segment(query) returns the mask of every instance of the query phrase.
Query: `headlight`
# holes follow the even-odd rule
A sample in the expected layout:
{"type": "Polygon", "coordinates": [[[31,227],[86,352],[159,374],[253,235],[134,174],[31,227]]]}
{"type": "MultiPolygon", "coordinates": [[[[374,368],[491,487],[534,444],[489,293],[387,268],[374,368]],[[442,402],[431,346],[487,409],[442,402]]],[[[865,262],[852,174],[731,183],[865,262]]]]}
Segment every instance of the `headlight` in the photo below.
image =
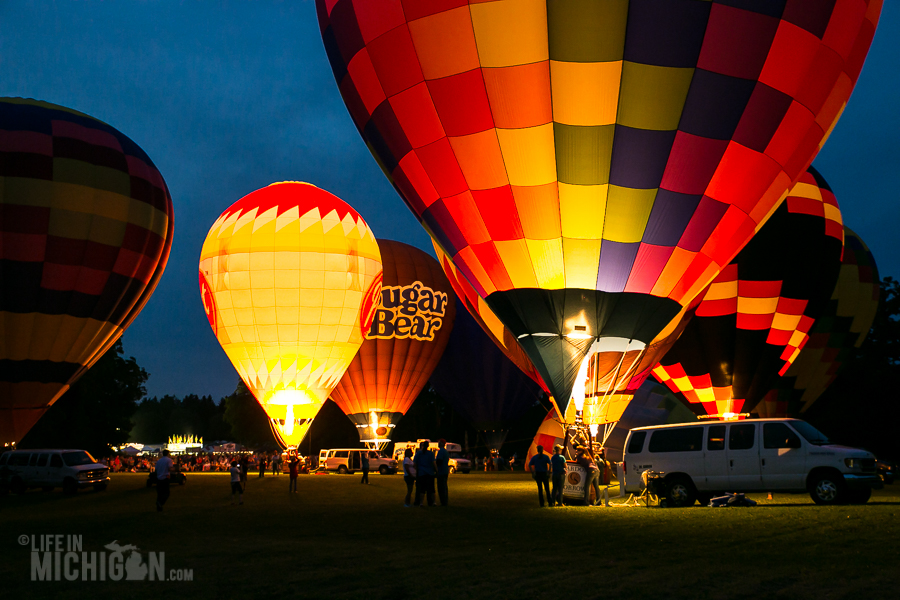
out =
{"type": "Polygon", "coordinates": [[[855,468],[861,468],[862,464],[861,459],[848,458],[843,460],[847,467],[852,469],[855,468]]]}
{"type": "Polygon", "coordinates": [[[78,473],[77,478],[80,480],[85,480],[89,478],[89,473],[87,472],[82,472],[78,473]]]}

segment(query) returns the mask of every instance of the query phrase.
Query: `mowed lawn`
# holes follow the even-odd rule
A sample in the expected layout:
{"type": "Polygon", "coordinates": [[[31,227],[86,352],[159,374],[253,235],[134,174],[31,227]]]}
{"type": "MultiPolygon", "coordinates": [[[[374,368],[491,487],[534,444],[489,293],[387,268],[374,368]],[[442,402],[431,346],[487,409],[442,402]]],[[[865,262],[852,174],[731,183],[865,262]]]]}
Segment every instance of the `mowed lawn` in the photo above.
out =
{"type": "Polygon", "coordinates": [[[242,506],[231,506],[228,474],[189,474],[186,486],[174,486],[164,513],[155,512],[155,489],[145,488],[146,475],[117,474],[106,492],[83,491],[72,497],[36,490],[0,498],[0,598],[106,597],[111,598],[345,598],[683,598],[900,598],[900,485],[887,486],[863,506],[818,507],[806,495],[751,496],[761,504],[753,508],[539,508],[532,480],[525,473],[451,475],[449,507],[404,508],[402,477],[371,475],[371,486],[361,486],[357,475],[300,476],[298,494],[288,494],[288,476],[258,478],[252,473],[242,506]],[[165,552],[165,569],[192,569],[193,581],[31,582],[31,549],[19,545],[19,535],[81,534],[84,551],[102,551],[111,541],[138,546],[141,552],[165,552]]]}

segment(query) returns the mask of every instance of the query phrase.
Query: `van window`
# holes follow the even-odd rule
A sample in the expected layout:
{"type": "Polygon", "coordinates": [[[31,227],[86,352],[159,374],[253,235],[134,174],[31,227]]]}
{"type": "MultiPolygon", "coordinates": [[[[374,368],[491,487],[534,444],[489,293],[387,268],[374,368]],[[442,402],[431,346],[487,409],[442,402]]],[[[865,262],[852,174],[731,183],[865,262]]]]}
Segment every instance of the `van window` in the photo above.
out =
{"type": "Polygon", "coordinates": [[[30,457],[30,453],[17,453],[12,455],[9,461],[9,466],[26,466],[30,457]]]}
{"type": "Polygon", "coordinates": [[[729,439],[729,450],[740,450],[753,448],[755,444],[755,424],[734,424],[730,426],[729,439]]]}
{"type": "Polygon", "coordinates": [[[796,448],[801,448],[801,442],[798,436],[786,425],[782,423],[764,423],[763,428],[764,448],[769,449],[796,448]]]}
{"type": "Polygon", "coordinates": [[[637,432],[633,432],[628,446],[627,451],[630,454],[636,454],[642,452],[647,432],[645,431],[639,431],[637,432]]]}
{"type": "Polygon", "coordinates": [[[649,444],[649,452],[668,452],[701,451],[703,436],[703,427],[681,427],[681,428],[657,430],[652,433],[649,444]]]}
{"type": "Polygon", "coordinates": [[[52,454],[50,457],[50,468],[62,468],[63,464],[62,460],[59,454],[52,454]]]}
{"type": "Polygon", "coordinates": [[[36,466],[39,455],[35,453],[36,454],[32,454],[29,461],[28,466],[36,466]]]}
{"type": "Polygon", "coordinates": [[[725,449],[725,439],[726,427],[723,425],[713,425],[708,427],[707,442],[707,451],[719,451],[725,449]]]}
{"type": "Polygon", "coordinates": [[[38,458],[37,466],[42,467],[46,467],[48,462],[49,456],[49,454],[45,453],[43,453],[39,455],[39,460],[38,458]]]}
{"type": "Polygon", "coordinates": [[[348,458],[349,456],[349,451],[343,450],[345,451],[338,451],[334,452],[334,457],[337,458],[348,458]]]}

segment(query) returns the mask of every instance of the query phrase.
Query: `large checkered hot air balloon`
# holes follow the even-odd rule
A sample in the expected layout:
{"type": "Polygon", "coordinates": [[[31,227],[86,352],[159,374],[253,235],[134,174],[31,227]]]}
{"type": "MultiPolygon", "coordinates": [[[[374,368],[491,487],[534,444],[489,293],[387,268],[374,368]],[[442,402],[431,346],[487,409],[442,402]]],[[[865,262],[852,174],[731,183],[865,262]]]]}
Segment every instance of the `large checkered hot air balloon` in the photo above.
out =
{"type": "Polygon", "coordinates": [[[808,340],[813,322],[826,311],[840,271],[844,232],[837,201],[827,184],[815,170],[811,169],[791,190],[786,200],[748,244],[703,293],[701,301],[679,339],[653,370],[654,377],[664,383],[698,414],[721,418],[753,410],[775,383],[778,377],[786,372],[808,340]]]}
{"type": "Polygon", "coordinates": [[[717,1],[473,0],[316,0],[323,43],[346,106],[370,150],[411,209],[502,322],[513,332],[557,401],[565,405],[577,380],[585,378],[589,356],[602,352],[626,378],[636,372],[644,349],[670,336],[679,315],[751,238],[812,160],[844,108],[861,69],[880,13],[881,0],[734,2],[717,1]]]}
{"type": "Polygon", "coordinates": [[[319,410],[345,372],[371,325],[381,288],[382,266],[378,245],[369,227],[354,209],[335,196],[307,183],[285,182],[270,185],[245,196],[225,211],[213,224],[202,247],[199,268],[200,291],[209,322],[217,338],[246,385],[265,410],[277,440],[284,446],[298,446],[319,410]]]}
{"type": "Polygon", "coordinates": [[[382,289],[373,321],[358,352],[330,397],[347,415],[357,428],[360,440],[370,447],[381,450],[390,442],[392,431],[422,390],[443,353],[449,339],[456,313],[453,291],[436,260],[421,250],[400,242],[378,239],[384,272],[382,289]]]}
{"type": "Polygon", "coordinates": [[[793,363],[777,381],[761,403],[757,405],[757,414],[773,417],[799,416],[806,412],[838,375],[853,350],[861,346],[870,330],[876,315],[879,301],[879,276],[873,256],[860,237],[844,226],[845,242],[839,277],[827,306],[809,331],[809,339],[793,363]]]}
{"type": "Polygon", "coordinates": [[[0,373],[0,441],[4,446],[17,443],[42,415],[124,332],[148,301],[165,268],[173,238],[172,203],[163,177],[142,149],[116,129],[92,117],[58,105],[17,98],[1,98],[0,103],[0,373]]]}

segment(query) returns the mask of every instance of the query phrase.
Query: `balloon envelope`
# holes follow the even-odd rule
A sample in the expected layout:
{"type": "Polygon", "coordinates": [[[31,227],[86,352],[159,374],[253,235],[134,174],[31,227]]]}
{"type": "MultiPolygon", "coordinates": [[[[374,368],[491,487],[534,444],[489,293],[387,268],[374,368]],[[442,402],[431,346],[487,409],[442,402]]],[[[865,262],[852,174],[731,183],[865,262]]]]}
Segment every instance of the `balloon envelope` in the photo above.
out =
{"type": "Polygon", "coordinates": [[[565,404],[591,353],[637,351],[669,335],[664,329],[742,248],[813,159],[843,109],[860,72],[880,12],[881,0],[836,0],[825,2],[599,2],[591,0],[513,0],[482,2],[316,0],[324,47],[346,106],[370,150],[416,216],[523,347],[555,398],[565,404]]]}
{"type": "Polygon", "coordinates": [[[806,412],[838,375],[852,350],[861,346],[870,330],[878,308],[880,288],[877,267],[871,252],[860,237],[847,227],[844,227],[845,242],[838,280],[825,310],[816,320],[809,333],[809,339],[785,374],[777,379],[775,386],[756,408],[760,416],[783,417],[796,417],[806,412]]]}
{"type": "Polygon", "coordinates": [[[362,217],[350,206],[333,195],[308,183],[289,182],[273,184],[243,197],[224,212],[211,227],[200,254],[200,292],[211,327],[237,372],[268,414],[275,435],[283,445],[296,446],[301,442],[316,414],[338,382],[358,350],[371,323],[381,288],[382,266],[377,241],[362,217]]]}
{"type": "Polygon", "coordinates": [[[807,341],[812,324],[825,310],[838,276],[843,245],[843,227],[836,199],[827,184],[813,168],[792,189],[784,202],[750,242],[707,289],[682,335],[653,371],[655,377],[663,382],[697,413],[719,416],[750,411],[761,401],[779,376],[787,370],[807,341]]]}
{"type": "Polygon", "coordinates": [[[142,149],[116,129],[89,116],[58,105],[17,98],[1,98],[0,109],[0,297],[0,444],[16,444],[57,398],[114,344],[148,301],[165,268],[173,238],[173,205],[163,177],[142,149]]]}
{"type": "Polygon", "coordinates": [[[388,240],[378,240],[384,272],[381,294],[375,316],[362,344],[331,397],[357,427],[361,441],[374,446],[382,446],[390,441],[390,433],[418,396],[442,355],[450,336],[456,312],[453,290],[435,259],[424,252],[404,243],[388,240]]]}

